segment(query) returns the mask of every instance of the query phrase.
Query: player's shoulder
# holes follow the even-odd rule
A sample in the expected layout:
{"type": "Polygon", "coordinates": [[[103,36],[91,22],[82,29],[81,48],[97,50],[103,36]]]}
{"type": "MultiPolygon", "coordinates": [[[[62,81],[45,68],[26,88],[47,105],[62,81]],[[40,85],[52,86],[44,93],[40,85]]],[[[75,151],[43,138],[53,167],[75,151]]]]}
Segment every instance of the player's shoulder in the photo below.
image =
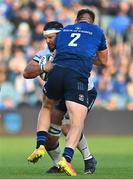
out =
{"type": "Polygon", "coordinates": [[[46,49],[41,50],[37,53],[36,54],[36,55],[41,56],[41,57],[46,55],[49,54],[50,54],[50,52],[48,48],[44,48],[46,49]]]}
{"type": "Polygon", "coordinates": [[[39,62],[43,59],[41,58],[46,58],[44,57],[51,54],[48,48],[44,48],[46,49],[41,50],[37,53],[35,55],[32,59],[37,62],[39,62]]]}
{"type": "Polygon", "coordinates": [[[82,29],[87,29],[85,30],[89,29],[90,31],[90,29],[94,31],[97,31],[102,32],[102,30],[100,26],[96,24],[84,22],[85,21],[77,23],[74,25],[82,29]]]}
{"type": "Polygon", "coordinates": [[[94,28],[101,33],[103,33],[103,30],[99,25],[95,24],[91,24],[93,25],[93,29],[94,28]]]}

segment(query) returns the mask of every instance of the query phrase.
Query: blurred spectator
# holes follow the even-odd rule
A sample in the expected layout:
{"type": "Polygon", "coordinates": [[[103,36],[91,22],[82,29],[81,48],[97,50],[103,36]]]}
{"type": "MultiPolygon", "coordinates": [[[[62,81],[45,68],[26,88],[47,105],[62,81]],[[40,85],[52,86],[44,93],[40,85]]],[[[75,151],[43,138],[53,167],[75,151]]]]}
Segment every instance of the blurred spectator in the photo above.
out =
{"type": "Polygon", "coordinates": [[[84,4],[90,6],[100,7],[101,6],[101,2],[98,0],[88,0],[90,1],[86,0],[83,0],[81,1],[83,5],[84,4]]]}
{"type": "Polygon", "coordinates": [[[127,85],[128,98],[128,102],[127,107],[129,110],[133,110],[133,62],[131,62],[129,69],[129,75],[128,73],[129,77],[129,81],[127,85]]]}
{"type": "Polygon", "coordinates": [[[133,57],[133,38],[132,40],[133,34],[133,21],[129,28],[129,31],[128,29],[126,36],[127,34],[127,44],[129,44],[129,46],[131,53],[131,57],[133,57]]]}
{"type": "Polygon", "coordinates": [[[121,94],[119,95],[127,97],[127,87],[126,78],[124,74],[119,73],[119,75],[118,73],[114,81],[113,86],[113,91],[117,94],[121,94]]]}
{"type": "Polygon", "coordinates": [[[35,41],[41,41],[44,37],[43,36],[43,32],[42,34],[44,25],[43,23],[39,23],[37,24],[36,25],[33,31],[32,36],[32,40],[35,41]]]}
{"type": "Polygon", "coordinates": [[[10,77],[12,82],[14,82],[14,84],[18,93],[19,93],[21,97],[21,101],[24,102],[28,102],[26,103],[33,104],[37,102],[37,101],[36,97],[34,93],[35,91],[35,87],[34,80],[28,80],[24,79],[22,74],[24,69],[26,65],[26,61],[24,53],[21,47],[16,47],[14,51],[16,52],[14,52],[14,56],[10,61],[9,66],[11,73],[10,71],[11,76],[10,77]]]}
{"type": "Polygon", "coordinates": [[[74,22],[77,11],[83,8],[90,8],[96,13],[96,19],[95,23],[101,25],[101,26],[107,34],[108,43],[110,48],[110,65],[107,69],[94,68],[92,72],[94,81],[98,92],[98,97],[95,104],[95,108],[105,108],[109,110],[124,109],[133,110],[133,52],[133,0],[61,0],[57,1],[53,0],[21,0],[7,0],[3,1],[0,1],[0,26],[1,24],[0,33],[0,84],[1,88],[0,99],[0,108],[12,108],[22,103],[26,103],[32,105],[36,104],[37,102],[41,100],[41,96],[40,85],[37,79],[29,80],[24,79],[22,75],[23,70],[29,60],[40,50],[46,48],[47,53],[47,48],[45,40],[42,34],[43,27],[47,21],[57,20],[63,23],[63,25],[71,24],[74,22]]]}
{"type": "Polygon", "coordinates": [[[31,38],[31,33],[30,28],[28,24],[29,23],[25,23],[23,22],[19,24],[16,34],[16,45],[19,46],[28,46],[30,44],[31,38]]]}
{"type": "Polygon", "coordinates": [[[7,70],[4,64],[1,63],[0,66],[0,88],[1,86],[0,93],[0,109],[14,108],[15,107],[20,103],[20,98],[19,94],[16,90],[12,83],[9,81],[7,81],[7,70]]]}
{"type": "Polygon", "coordinates": [[[6,64],[8,65],[10,59],[12,55],[12,50],[13,42],[13,38],[12,38],[9,36],[8,36],[4,38],[3,43],[3,48],[2,46],[3,49],[2,54],[3,58],[2,56],[1,60],[2,61],[6,64]]]}
{"type": "Polygon", "coordinates": [[[98,89],[98,96],[96,102],[96,106],[98,106],[105,107],[107,102],[108,102],[110,95],[112,91],[112,85],[110,73],[108,70],[104,69],[102,72],[102,74],[98,76],[97,77],[95,84],[97,89],[98,89]]]}
{"type": "Polygon", "coordinates": [[[131,20],[129,16],[127,14],[129,10],[129,4],[127,2],[121,1],[119,4],[118,15],[114,17],[113,18],[109,26],[109,33],[114,34],[114,37],[112,38],[117,39],[115,40],[119,42],[124,41],[125,34],[131,22],[131,20]]]}
{"type": "Polygon", "coordinates": [[[51,4],[52,5],[47,5],[45,9],[44,14],[46,16],[46,20],[47,22],[51,21],[55,21],[57,19],[56,12],[56,11],[53,5],[51,4]]]}
{"type": "Polygon", "coordinates": [[[131,20],[133,24],[133,0],[129,0],[129,9],[128,14],[131,19],[131,20]]]}
{"type": "Polygon", "coordinates": [[[14,25],[9,22],[4,16],[3,18],[0,14],[0,46],[3,42],[4,38],[8,37],[6,36],[11,36],[12,30],[13,32],[14,25]]]}
{"type": "Polygon", "coordinates": [[[17,46],[19,47],[14,47],[14,55],[10,60],[9,67],[12,72],[16,73],[16,75],[22,73],[26,65],[26,62],[25,55],[21,46],[17,46]]]}

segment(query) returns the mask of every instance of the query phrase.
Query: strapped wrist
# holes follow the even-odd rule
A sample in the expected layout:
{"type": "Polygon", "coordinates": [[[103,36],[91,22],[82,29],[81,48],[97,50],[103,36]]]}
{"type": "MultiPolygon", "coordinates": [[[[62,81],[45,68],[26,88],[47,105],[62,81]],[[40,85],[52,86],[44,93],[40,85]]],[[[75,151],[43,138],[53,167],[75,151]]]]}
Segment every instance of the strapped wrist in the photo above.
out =
{"type": "Polygon", "coordinates": [[[45,72],[45,64],[41,63],[40,64],[40,68],[42,73],[45,72]]]}

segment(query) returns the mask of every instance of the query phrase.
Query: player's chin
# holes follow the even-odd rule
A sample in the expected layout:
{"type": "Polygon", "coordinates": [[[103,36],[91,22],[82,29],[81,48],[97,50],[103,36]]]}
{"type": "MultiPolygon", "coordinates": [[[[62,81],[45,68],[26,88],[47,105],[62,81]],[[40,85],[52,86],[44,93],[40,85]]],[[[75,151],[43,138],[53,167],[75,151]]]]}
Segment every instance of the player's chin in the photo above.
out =
{"type": "Polygon", "coordinates": [[[53,47],[55,46],[50,45],[48,46],[50,51],[53,52],[55,48],[53,47]]]}

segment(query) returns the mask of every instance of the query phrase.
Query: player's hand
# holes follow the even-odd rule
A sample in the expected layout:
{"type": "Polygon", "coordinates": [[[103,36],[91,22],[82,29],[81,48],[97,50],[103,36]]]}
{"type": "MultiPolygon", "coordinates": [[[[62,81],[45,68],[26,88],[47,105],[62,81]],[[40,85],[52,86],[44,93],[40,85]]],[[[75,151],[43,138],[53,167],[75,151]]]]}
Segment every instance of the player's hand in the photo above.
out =
{"type": "Polygon", "coordinates": [[[44,68],[44,72],[48,73],[49,72],[51,71],[53,67],[53,63],[51,61],[47,61],[45,64],[44,68]]]}

